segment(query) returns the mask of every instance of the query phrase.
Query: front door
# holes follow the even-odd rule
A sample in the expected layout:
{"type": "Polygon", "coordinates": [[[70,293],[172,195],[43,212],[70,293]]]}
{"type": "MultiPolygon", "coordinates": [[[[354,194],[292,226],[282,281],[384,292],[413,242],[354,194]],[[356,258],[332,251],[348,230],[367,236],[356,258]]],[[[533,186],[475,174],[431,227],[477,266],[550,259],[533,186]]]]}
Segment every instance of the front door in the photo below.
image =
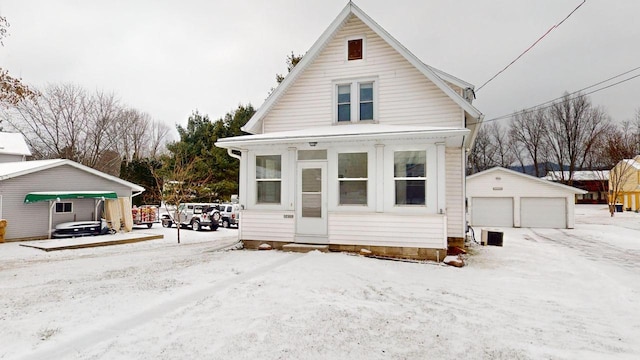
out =
{"type": "Polygon", "coordinates": [[[326,191],[327,187],[326,162],[310,161],[312,162],[298,162],[297,178],[296,215],[296,242],[310,243],[327,244],[327,196],[326,191]]]}

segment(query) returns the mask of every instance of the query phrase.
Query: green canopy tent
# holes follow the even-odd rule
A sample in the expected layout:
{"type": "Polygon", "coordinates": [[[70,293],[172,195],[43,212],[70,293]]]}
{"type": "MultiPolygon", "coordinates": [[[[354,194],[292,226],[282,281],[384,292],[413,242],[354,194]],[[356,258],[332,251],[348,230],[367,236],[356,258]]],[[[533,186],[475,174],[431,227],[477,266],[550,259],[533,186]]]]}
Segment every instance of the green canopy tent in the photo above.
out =
{"type": "Polygon", "coordinates": [[[49,192],[33,192],[29,193],[25,196],[24,203],[26,204],[38,202],[49,201],[49,221],[48,238],[51,238],[52,214],[53,209],[56,203],[64,199],[86,199],[91,198],[96,199],[94,217],[97,217],[97,209],[100,203],[106,199],[117,199],[118,197],[116,193],[112,191],[51,191],[49,192]]]}

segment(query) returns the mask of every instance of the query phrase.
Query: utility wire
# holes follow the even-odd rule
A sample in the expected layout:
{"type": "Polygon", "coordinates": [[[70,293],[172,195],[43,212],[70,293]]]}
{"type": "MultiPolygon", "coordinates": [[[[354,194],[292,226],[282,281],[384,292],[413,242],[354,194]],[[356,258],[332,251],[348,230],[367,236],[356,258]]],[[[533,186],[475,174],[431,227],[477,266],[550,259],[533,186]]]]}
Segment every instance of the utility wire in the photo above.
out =
{"type": "MultiPolygon", "coordinates": [[[[580,93],[583,91],[605,83],[611,80],[627,74],[636,70],[640,69],[640,66],[627,71],[607,79],[581,89],[545,102],[517,111],[490,119],[484,120],[481,123],[490,122],[509,118],[517,114],[524,114],[539,110],[550,108],[555,101],[562,99],[566,96],[569,96],[571,100],[583,97],[618,85],[636,78],[640,77],[640,74],[635,75],[630,77],[605,86],[596,89],[585,93],[580,93]],[[580,94],[572,98],[571,95],[580,94]]],[[[468,125],[474,125],[480,122],[475,122],[473,123],[468,123],[468,125]]]]}
{"type": "Polygon", "coordinates": [[[492,77],[475,90],[476,93],[490,82],[493,80],[503,72],[517,61],[536,45],[553,30],[560,26],[563,23],[584,4],[587,0],[583,0],[580,4],[563,19],[557,24],[548,29],[544,34],[540,37],[531,45],[526,49],[518,56],[506,66],[492,77]]]}

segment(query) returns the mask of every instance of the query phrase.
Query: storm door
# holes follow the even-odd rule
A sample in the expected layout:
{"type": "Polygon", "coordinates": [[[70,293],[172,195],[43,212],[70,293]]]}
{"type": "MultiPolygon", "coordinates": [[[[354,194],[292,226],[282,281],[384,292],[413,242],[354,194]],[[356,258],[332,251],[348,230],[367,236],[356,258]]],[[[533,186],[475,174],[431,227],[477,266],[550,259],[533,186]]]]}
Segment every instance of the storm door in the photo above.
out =
{"type": "Polygon", "coordinates": [[[298,162],[297,176],[296,207],[296,241],[307,243],[327,243],[327,185],[326,162],[308,161],[310,162],[298,162]]]}

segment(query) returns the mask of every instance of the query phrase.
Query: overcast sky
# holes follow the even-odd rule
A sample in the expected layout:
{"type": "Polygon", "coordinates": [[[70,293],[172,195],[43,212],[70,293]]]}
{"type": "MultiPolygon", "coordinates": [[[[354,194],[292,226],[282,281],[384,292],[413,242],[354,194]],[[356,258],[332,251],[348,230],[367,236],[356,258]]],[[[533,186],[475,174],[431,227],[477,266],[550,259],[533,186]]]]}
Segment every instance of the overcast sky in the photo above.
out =
{"type": "MultiPolygon", "coordinates": [[[[181,0],[177,1],[121,0],[88,1],[78,0],[3,0],[0,4],[0,14],[10,22],[9,35],[0,51],[0,66],[29,84],[40,87],[50,83],[76,83],[90,90],[99,89],[115,93],[125,104],[150,114],[153,119],[170,125],[183,124],[194,109],[216,120],[241,103],[259,107],[275,84],[275,73],[286,73],[285,57],[292,52],[305,53],[345,6],[346,0],[225,0],[181,0]]],[[[359,0],[356,4],[422,61],[480,87],[580,4],[581,0],[359,0]]],[[[640,66],[640,0],[588,0],[575,13],[502,74],[479,91],[474,105],[490,119],[560,97],[564,91],[572,92],[640,66]]],[[[640,104],[637,88],[640,84],[640,77],[590,95],[592,102],[605,108],[614,120],[632,119],[640,104]]],[[[639,69],[615,80],[622,80],[640,74],[639,69]]]]}

